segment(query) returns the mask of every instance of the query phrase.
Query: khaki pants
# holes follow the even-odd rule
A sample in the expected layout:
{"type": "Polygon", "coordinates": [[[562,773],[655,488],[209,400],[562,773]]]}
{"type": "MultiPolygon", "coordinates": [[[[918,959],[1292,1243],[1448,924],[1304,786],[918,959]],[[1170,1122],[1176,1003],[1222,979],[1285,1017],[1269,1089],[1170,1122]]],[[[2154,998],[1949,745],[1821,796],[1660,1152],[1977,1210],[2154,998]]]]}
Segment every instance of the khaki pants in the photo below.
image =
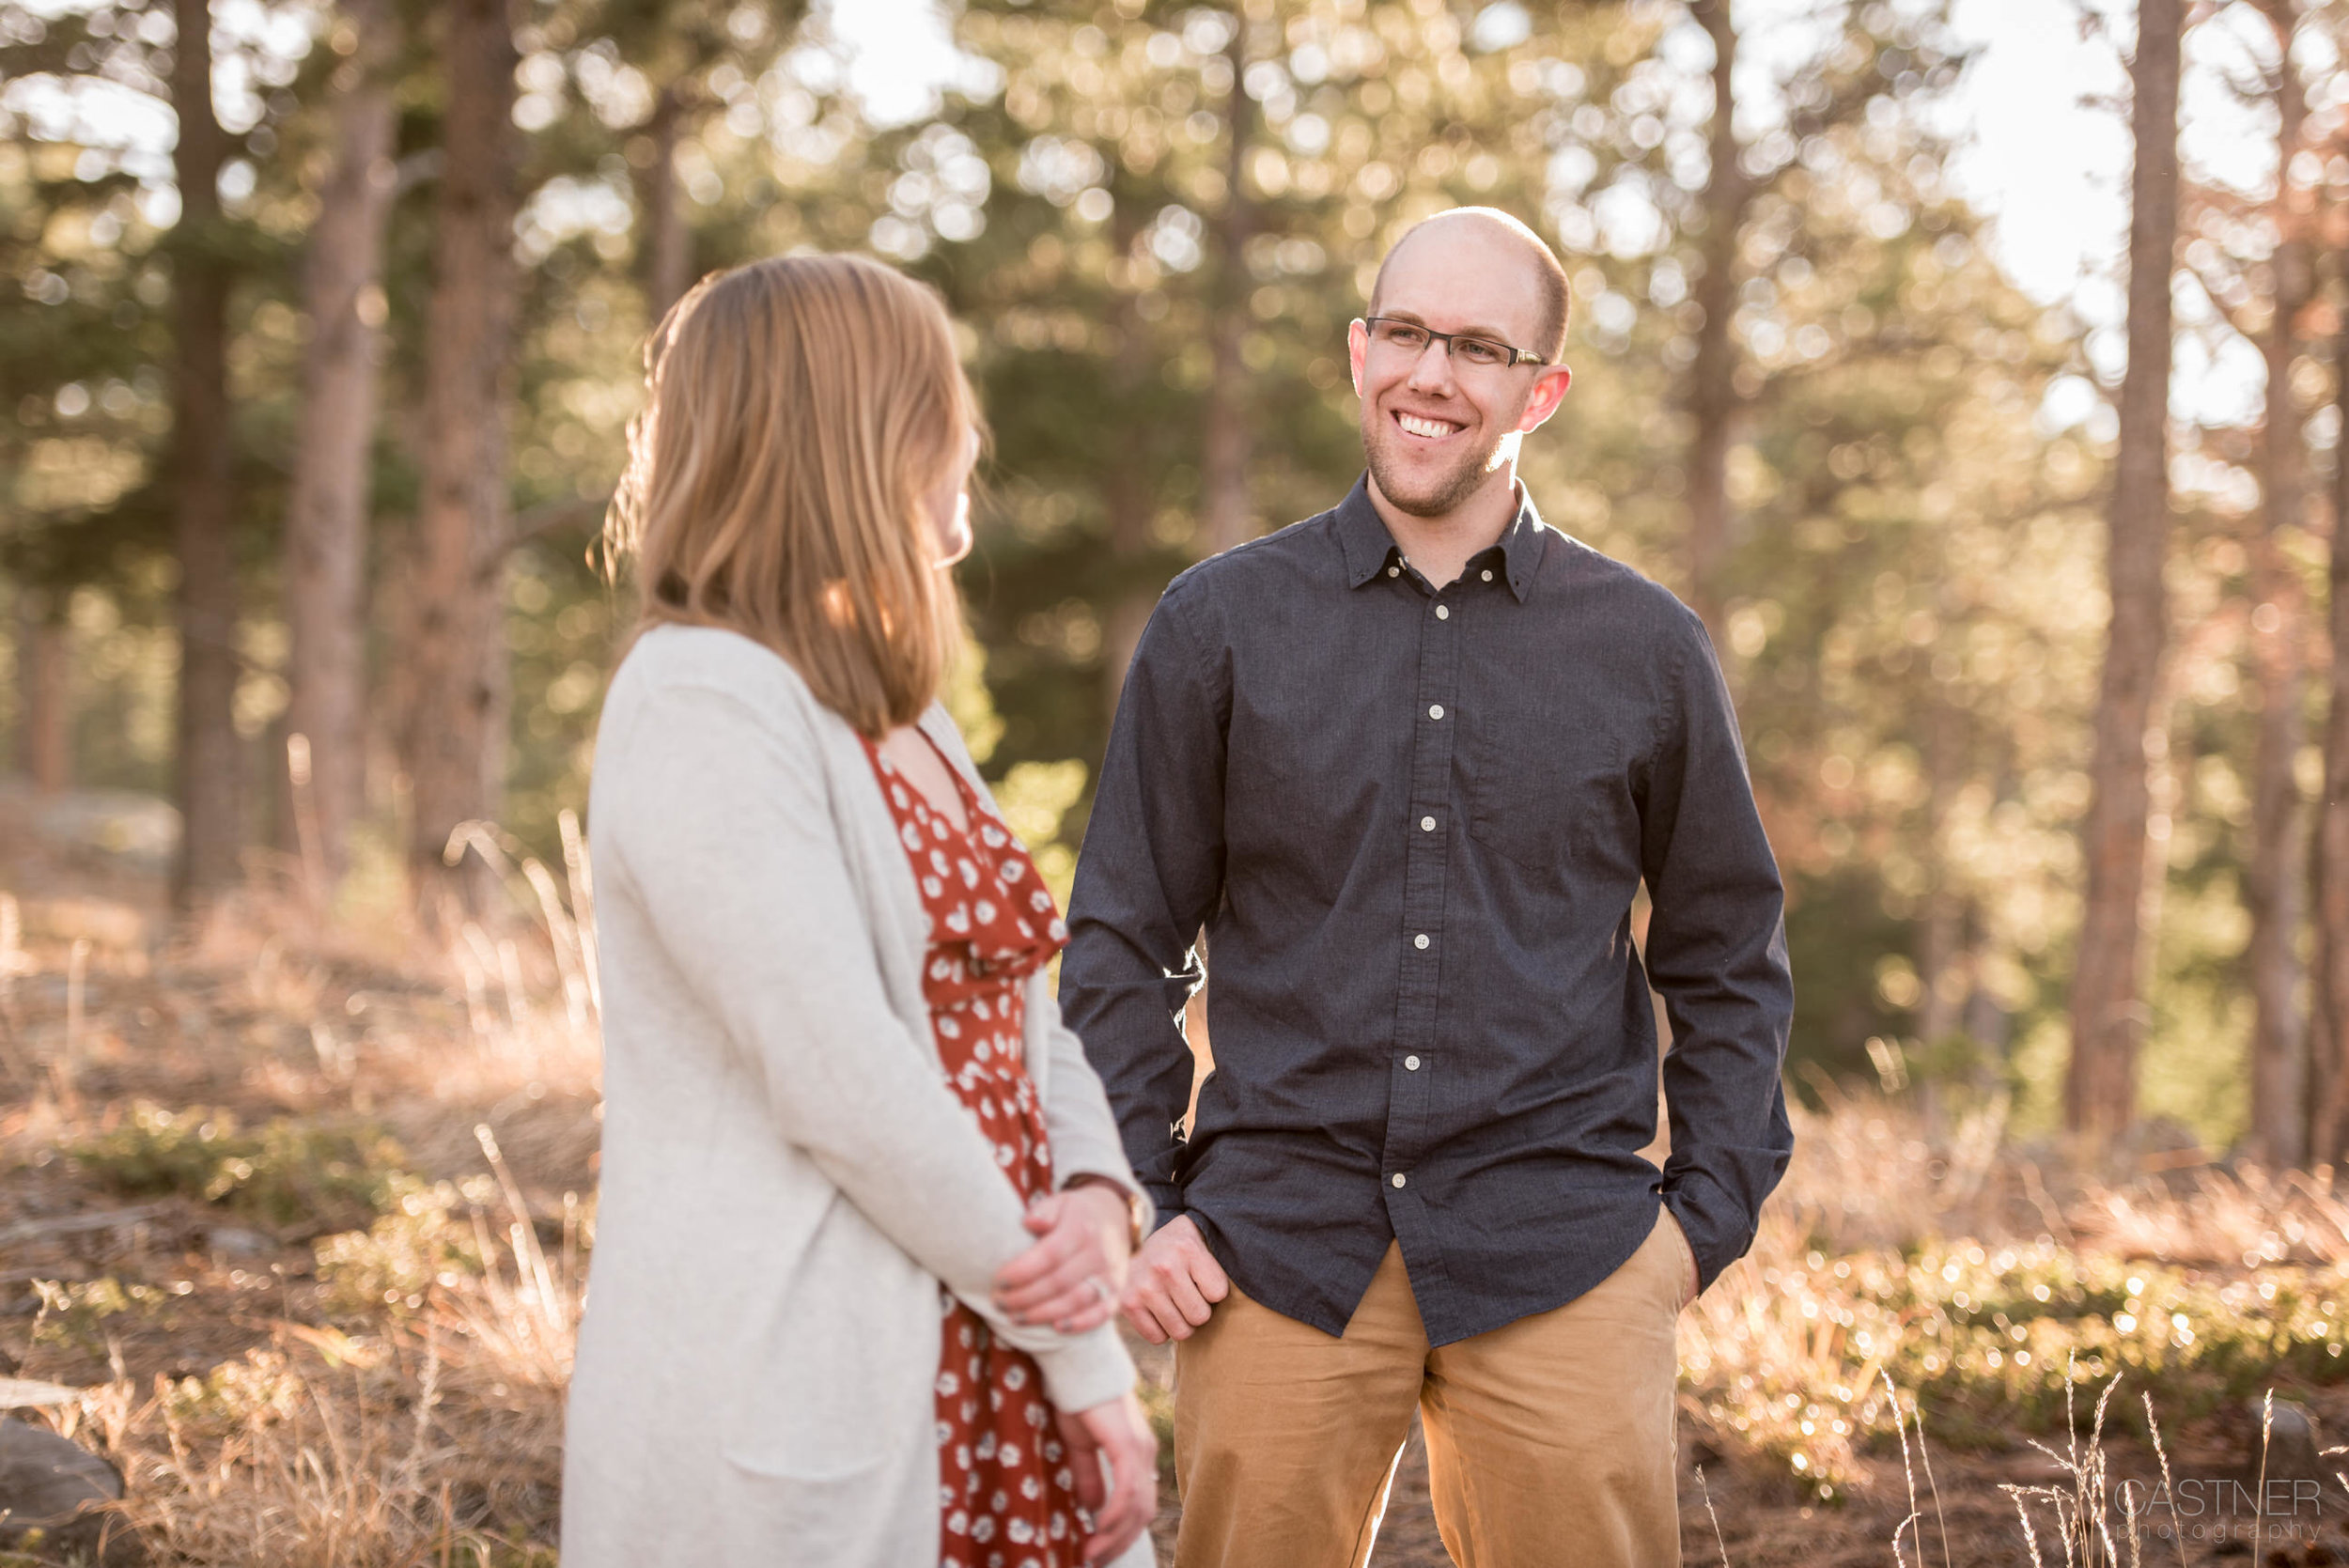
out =
{"type": "Polygon", "coordinates": [[[1415,1405],[1423,1417],[1437,1522],[1445,1546],[1459,1568],[1674,1568],[1680,1561],[1674,1467],[1675,1320],[1691,1274],[1688,1244],[1667,1210],[1637,1252],[1596,1288],[1563,1307],[1430,1350],[1398,1248],[1392,1246],[1341,1339],[1263,1308],[1235,1288],[1200,1330],[1176,1346],[1174,1461],[1182,1511],[1175,1568],[1361,1568],[1367,1562],[1415,1405]]]}

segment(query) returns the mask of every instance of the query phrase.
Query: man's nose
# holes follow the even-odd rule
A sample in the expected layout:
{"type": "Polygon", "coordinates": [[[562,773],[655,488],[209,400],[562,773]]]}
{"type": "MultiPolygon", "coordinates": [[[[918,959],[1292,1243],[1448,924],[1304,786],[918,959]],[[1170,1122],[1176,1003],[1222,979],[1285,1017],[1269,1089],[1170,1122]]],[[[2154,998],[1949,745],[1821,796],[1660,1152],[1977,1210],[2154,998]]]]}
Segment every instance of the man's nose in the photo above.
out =
{"type": "Polygon", "coordinates": [[[1453,380],[1450,346],[1444,340],[1432,338],[1415,362],[1408,384],[1416,390],[1434,391],[1449,391],[1453,380]]]}

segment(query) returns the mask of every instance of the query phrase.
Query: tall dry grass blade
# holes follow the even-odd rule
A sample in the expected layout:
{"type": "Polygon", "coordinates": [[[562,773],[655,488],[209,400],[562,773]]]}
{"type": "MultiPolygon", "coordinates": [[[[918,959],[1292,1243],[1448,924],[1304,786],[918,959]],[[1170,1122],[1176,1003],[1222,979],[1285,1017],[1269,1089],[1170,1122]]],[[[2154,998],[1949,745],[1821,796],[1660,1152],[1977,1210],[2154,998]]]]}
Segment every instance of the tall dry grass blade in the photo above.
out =
{"type": "Polygon", "coordinates": [[[531,1021],[531,1010],[526,988],[521,976],[519,948],[510,938],[501,938],[496,945],[500,980],[506,994],[507,1017],[510,1025],[518,1035],[527,1031],[531,1021]]]}
{"type": "Polygon", "coordinates": [[[1923,1431],[1922,1407],[1921,1400],[1911,1410],[1910,1415],[1916,1426],[1920,1457],[1924,1468],[1937,1516],[1937,1523],[1944,1551],[1944,1568],[1954,1568],[1942,1503],[1930,1459],[1930,1449],[1923,1431]]]}
{"type": "Polygon", "coordinates": [[[1710,1522],[1715,1535],[1722,1568],[1732,1568],[1725,1542],[1702,1466],[1695,1467],[1695,1472],[1710,1522]]]}
{"type": "Polygon", "coordinates": [[[450,951],[458,965],[465,1001],[470,1030],[476,1046],[487,1047],[491,1039],[492,1025],[487,1001],[487,972],[468,945],[460,942],[451,946],[450,951]]]}
{"type": "MultiPolygon", "coordinates": [[[[1895,1568],[1907,1568],[1906,1560],[1901,1549],[1901,1537],[1920,1522],[1921,1515],[1913,1512],[1898,1524],[1890,1540],[1895,1568]]],[[[1922,1568],[1921,1547],[1919,1567],[1922,1568]]]]}
{"type": "Polygon", "coordinates": [[[2083,1538],[2082,1557],[2092,1563],[2092,1552],[2094,1545],[2100,1541],[2106,1564],[2117,1564],[2119,1558],[2108,1529],[2109,1512],[2105,1502],[2108,1466],[2102,1436],[2108,1405],[2123,1378],[2117,1374],[2106,1386],[2095,1407],[2090,1443],[2089,1473],[2083,1478],[2079,1503],[2084,1524],[2092,1510],[2096,1530],[2095,1542],[2083,1538]]]}
{"type": "Polygon", "coordinates": [[[2141,1395],[2163,1483],[2163,1496],[2170,1500],[2170,1530],[2178,1554],[2180,1568],[2186,1568],[2182,1529],[2179,1526],[2173,1478],[2150,1392],[2146,1390],[2141,1395]]]}
{"type": "Polygon", "coordinates": [[[2258,1489],[2255,1498],[2254,1515],[2256,1523],[2257,1540],[2263,1543],[2266,1539],[2264,1504],[2265,1500],[2264,1487],[2272,1432],[2274,1394],[2271,1387],[2263,1396],[2261,1434],[2262,1437],[2258,1473],[2258,1489]]]}
{"type": "Polygon", "coordinates": [[[568,1334],[574,1321],[569,1301],[556,1291],[547,1261],[532,1222],[527,1203],[490,1127],[485,1123],[476,1125],[475,1135],[498,1182],[512,1217],[508,1239],[515,1257],[519,1280],[537,1299],[544,1326],[559,1334],[568,1334]]]}
{"type": "Polygon", "coordinates": [[[1896,1564],[1902,1563],[1899,1543],[1900,1531],[1921,1517],[1915,1483],[1915,1475],[1899,1392],[1889,1371],[1880,1374],[1885,1384],[1901,1446],[1904,1474],[1910,1505],[1908,1518],[1896,1529],[1892,1542],[1896,1564]]]}
{"type": "Polygon", "coordinates": [[[2029,1514],[2025,1497],[2034,1489],[2002,1483],[1999,1489],[2009,1494],[2015,1506],[2032,1568],[2045,1568],[2038,1544],[2035,1529],[2029,1514]]]}
{"type": "Polygon", "coordinates": [[[541,916],[547,927],[564,996],[568,1021],[573,1030],[584,1029],[588,1020],[589,996],[581,959],[579,932],[575,922],[562,907],[561,895],[548,868],[535,858],[523,862],[522,874],[538,899],[541,916]]]}

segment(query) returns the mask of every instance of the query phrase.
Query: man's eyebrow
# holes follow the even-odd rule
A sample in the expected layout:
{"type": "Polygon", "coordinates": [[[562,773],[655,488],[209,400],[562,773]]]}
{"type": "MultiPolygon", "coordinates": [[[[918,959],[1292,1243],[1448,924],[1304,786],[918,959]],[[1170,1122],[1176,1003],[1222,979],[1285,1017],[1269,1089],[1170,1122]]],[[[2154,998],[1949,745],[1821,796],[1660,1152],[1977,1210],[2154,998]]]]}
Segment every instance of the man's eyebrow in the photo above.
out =
{"type": "MultiPolygon", "coordinates": [[[[1480,325],[1472,325],[1458,330],[1450,335],[1467,336],[1486,339],[1508,346],[1512,341],[1506,334],[1496,328],[1480,325]]],[[[1380,310],[1379,317],[1408,322],[1424,327],[1429,325],[1424,318],[1407,309],[1393,308],[1380,310]]]]}

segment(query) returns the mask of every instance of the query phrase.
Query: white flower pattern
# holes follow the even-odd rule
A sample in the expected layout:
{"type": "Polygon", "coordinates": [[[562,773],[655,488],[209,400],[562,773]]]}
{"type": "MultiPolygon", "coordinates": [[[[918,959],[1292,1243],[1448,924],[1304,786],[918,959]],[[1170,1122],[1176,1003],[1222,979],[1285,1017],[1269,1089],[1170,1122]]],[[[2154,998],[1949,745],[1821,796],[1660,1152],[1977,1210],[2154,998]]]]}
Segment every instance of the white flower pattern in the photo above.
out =
{"type": "MultiPolygon", "coordinates": [[[[1023,1200],[1053,1190],[1051,1157],[1041,1108],[1024,1062],[1025,982],[1066,943],[1066,928],[1024,849],[949,764],[971,831],[958,831],[867,742],[873,764],[909,854],[930,944],[923,978],[943,1077],[992,1146],[996,1161],[1023,1200]]],[[[998,1341],[975,1312],[941,1290],[942,1346],[935,1396],[941,1474],[941,1568],[1077,1568],[1090,1522],[1076,1499],[1073,1476],[1032,1357],[998,1341]],[[1003,1542],[1023,1548],[1015,1560],[1002,1549],[1003,1542]]]]}

